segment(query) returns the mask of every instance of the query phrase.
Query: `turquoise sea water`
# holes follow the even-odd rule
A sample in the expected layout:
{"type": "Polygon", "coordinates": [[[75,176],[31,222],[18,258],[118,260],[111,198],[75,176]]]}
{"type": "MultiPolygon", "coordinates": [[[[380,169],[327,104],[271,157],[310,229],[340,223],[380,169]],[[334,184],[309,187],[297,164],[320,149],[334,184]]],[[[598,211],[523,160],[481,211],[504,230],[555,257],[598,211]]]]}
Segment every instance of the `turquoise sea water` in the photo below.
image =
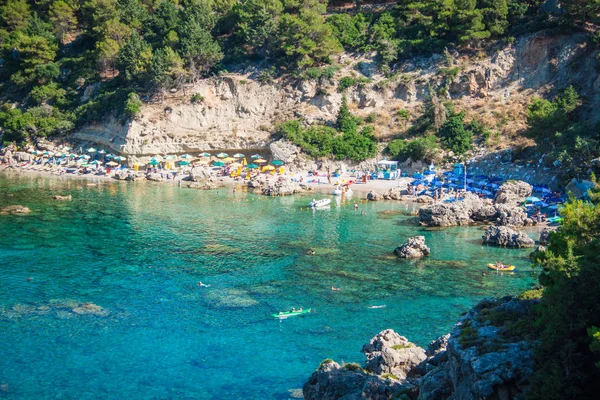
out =
{"type": "Polygon", "coordinates": [[[162,185],[88,181],[0,175],[0,207],[22,203],[33,211],[25,216],[0,216],[0,399],[288,399],[290,389],[299,389],[323,358],[362,362],[361,346],[382,329],[391,328],[422,346],[450,330],[460,315],[484,296],[515,294],[533,285],[526,250],[507,250],[480,246],[480,228],[456,228],[429,232],[414,225],[414,218],[398,213],[408,210],[405,204],[389,202],[360,203],[364,216],[349,204],[312,212],[304,207],[313,196],[270,198],[227,189],[204,191],[162,185]],[[391,251],[415,233],[424,235],[433,253],[429,259],[417,261],[396,260],[391,251]],[[500,259],[518,266],[515,274],[482,274],[487,263],[500,259]],[[293,307],[313,308],[313,314],[279,321],[269,315],[293,307]],[[103,308],[106,315],[80,315],[71,311],[80,304],[90,302],[103,308]],[[70,203],[51,200],[53,194],[73,194],[70,203]],[[382,309],[368,309],[370,305],[384,305],[382,309]],[[211,287],[198,287],[199,280],[211,287]],[[332,284],[342,290],[331,292],[332,284]],[[317,254],[306,254],[311,247],[317,254]]]}

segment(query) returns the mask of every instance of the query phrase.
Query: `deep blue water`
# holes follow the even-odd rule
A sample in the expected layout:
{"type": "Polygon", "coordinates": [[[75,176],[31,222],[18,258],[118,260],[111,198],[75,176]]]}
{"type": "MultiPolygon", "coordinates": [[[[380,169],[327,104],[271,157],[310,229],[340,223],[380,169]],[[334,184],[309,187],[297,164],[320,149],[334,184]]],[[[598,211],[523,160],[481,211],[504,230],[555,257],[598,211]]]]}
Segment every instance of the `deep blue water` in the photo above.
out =
{"type": "Polygon", "coordinates": [[[364,216],[349,204],[334,205],[330,210],[308,211],[305,206],[314,195],[272,198],[228,190],[204,191],[154,184],[89,181],[0,175],[0,207],[22,203],[33,211],[25,216],[0,216],[0,399],[288,399],[290,390],[300,388],[323,358],[362,362],[361,346],[382,329],[391,328],[422,346],[450,330],[460,315],[484,296],[516,294],[533,284],[526,251],[508,250],[480,246],[480,228],[456,228],[430,232],[414,225],[414,218],[396,213],[408,209],[405,204],[389,202],[360,203],[364,216]],[[433,253],[428,260],[407,261],[395,259],[392,250],[412,235],[423,234],[433,253]],[[501,260],[519,266],[514,275],[482,274],[487,263],[501,260]],[[269,315],[292,307],[313,308],[313,314],[279,321],[269,315]],[[72,311],[85,302],[102,307],[104,315],[78,314],[72,311]],[[73,194],[70,203],[51,200],[52,194],[73,194]],[[197,287],[199,280],[211,286],[206,288],[197,287]],[[369,309],[370,305],[383,305],[387,308],[369,309]],[[342,288],[332,293],[331,285],[342,288]],[[311,247],[317,254],[306,254],[311,247]]]}

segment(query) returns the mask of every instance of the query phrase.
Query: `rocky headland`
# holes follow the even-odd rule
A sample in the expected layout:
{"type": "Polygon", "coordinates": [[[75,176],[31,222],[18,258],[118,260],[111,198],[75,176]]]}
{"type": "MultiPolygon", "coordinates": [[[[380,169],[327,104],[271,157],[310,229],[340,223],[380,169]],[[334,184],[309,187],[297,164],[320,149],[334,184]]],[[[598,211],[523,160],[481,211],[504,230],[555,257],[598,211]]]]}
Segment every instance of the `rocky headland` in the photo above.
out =
{"type": "Polygon", "coordinates": [[[535,341],[535,331],[531,324],[531,308],[537,301],[507,297],[502,299],[485,299],[460,318],[451,333],[432,341],[425,350],[389,328],[381,332],[361,349],[366,358],[364,365],[352,363],[342,365],[330,359],[324,360],[302,388],[306,400],[342,399],[367,399],[380,400],[395,399],[446,400],[512,399],[522,398],[526,392],[529,378],[534,371],[533,348],[535,341]]]}

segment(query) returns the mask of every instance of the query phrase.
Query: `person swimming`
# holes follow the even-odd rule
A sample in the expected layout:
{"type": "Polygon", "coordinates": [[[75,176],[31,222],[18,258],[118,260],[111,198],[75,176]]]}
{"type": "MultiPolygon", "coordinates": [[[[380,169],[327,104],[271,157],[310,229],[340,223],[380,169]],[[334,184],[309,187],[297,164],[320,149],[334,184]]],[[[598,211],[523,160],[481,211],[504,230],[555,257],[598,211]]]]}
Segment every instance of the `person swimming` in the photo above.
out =
{"type": "Polygon", "coordinates": [[[337,291],[341,290],[341,288],[337,288],[332,285],[331,288],[332,291],[337,291]]]}
{"type": "Polygon", "coordinates": [[[209,283],[208,285],[203,283],[204,282],[199,281],[198,286],[201,287],[210,287],[209,283]]]}

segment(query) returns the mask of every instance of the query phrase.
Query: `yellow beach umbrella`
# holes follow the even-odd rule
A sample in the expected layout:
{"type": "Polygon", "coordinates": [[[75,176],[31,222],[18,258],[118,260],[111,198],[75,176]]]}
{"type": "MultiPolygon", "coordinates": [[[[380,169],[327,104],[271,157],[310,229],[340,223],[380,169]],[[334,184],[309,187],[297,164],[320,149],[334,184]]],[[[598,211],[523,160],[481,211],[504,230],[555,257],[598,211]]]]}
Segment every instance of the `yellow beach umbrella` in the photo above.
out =
{"type": "Polygon", "coordinates": [[[235,161],[235,158],[231,157],[227,157],[221,160],[224,161],[222,162],[229,163],[235,161]]]}
{"type": "Polygon", "coordinates": [[[264,163],[268,162],[264,159],[259,158],[259,159],[254,160],[255,163],[264,163]]]}
{"type": "Polygon", "coordinates": [[[275,170],[275,167],[271,165],[268,165],[262,168],[263,173],[264,172],[266,171],[270,171],[275,170]]]}
{"type": "Polygon", "coordinates": [[[140,162],[136,162],[132,165],[135,167],[136,166],[138,167],[143,166],[146,164],[141,162],[140,162]]]}

